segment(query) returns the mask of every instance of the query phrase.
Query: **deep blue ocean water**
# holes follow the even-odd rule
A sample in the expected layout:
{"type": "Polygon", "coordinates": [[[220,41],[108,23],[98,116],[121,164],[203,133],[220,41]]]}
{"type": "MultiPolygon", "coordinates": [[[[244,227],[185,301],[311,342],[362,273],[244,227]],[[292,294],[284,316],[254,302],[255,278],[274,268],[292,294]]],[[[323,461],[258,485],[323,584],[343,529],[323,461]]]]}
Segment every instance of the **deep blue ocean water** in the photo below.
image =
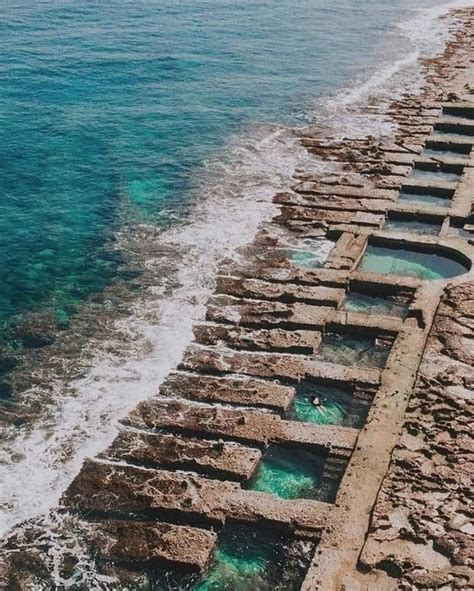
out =
{"type": "MultiPolygon", "coordinates": [[[[408,0],[395,0],[389,3],[372,0],[277,0],[273,1],[235,0],[216,1],[194,0],[112,0],[108,1],[12,0],[0,5],[0,337],[7,346],[7,327],[23,313],[52,308],[60,322],[66,320],[78,302],[120,276],[120,264],[102,248],[117,227],[133,218],[166,225],[170,212],[184,215],[201,164],[224,146],[229,136],[256,122],[298,123],[305,119],[308,107],[316,98],[332,93],[366,71],[393,26],[413,4],[408,0]]],[[[425,0],[419,4],[429,6],[437,2],[425,0]]]]}

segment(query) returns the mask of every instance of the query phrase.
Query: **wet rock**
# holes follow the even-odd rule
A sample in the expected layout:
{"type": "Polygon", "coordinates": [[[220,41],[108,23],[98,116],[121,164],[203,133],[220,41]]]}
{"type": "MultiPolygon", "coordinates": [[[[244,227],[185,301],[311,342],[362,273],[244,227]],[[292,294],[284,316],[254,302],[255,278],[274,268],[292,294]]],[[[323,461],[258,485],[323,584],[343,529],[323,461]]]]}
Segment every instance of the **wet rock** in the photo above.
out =
{"type": "Polygon", "coordinates": [[[209,563],[218,536],[213,531],[186,526],[175,525],[166,523],[114,521],[110,520],[106,522],[98,522],[90,526],[91,531],[90,538],[100,560],[108,560],[124,564],[130,564],[150,567],[158,565],[167,565],[203,571],[209,563]]]}
{"type": "Polygon", "coordinates": [[[124,431],[119,435],[108,449],[98,456],[113,461],[123,461],[147,467],[189,470],[231,479],[248,480],[254,472],[261,457],[260,450],[235,443],[207,440],[201,440],[169,434],[159,434],[128,432],[124,431]]]}
{"type": "Polygon", "coordinates": [[[470,501],[469,496],[474,468],[470,435],[474,413],[470,383],[474,379],[472,356],[468,343],[474,336],[474,282],[447,290],[436,315],[423,360],[416,388],[410,403],[402,436],[394,453],[392,466],[382,488],[375,508],[372,528],[361,559],[366,566],[397,570],[399,579],[418,588],[454,584],[456,588],[466,586],[466,581],[455,569],[459,567],[470,577],[474,547],[468,521],[470,501]],[[394,517],[403,510],[403,521],[394,517]]]}

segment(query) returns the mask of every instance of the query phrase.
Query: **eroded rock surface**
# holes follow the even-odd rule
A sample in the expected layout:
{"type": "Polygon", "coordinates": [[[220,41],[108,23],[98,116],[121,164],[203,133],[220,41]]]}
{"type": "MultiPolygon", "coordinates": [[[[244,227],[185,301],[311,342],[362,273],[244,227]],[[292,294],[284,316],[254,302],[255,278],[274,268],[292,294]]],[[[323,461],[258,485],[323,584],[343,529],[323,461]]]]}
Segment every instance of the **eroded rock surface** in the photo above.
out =
{"type": "Polygon", "coordinates": [[[408,409],[402,435],[395,451],[389,473],[385,480],[375,507],[369,536],[361,557],[361,563],[367,567],[384,569],[390,576],[398,578],[401,588],[432,588],[444,585],[464,589],[473,587],[474,530],[471,508],[474,467],[472,428],[474,416],[473,394],[474,376],[474,282],[447,290],[436,316],[424,356],[415,390],[408,409]]]}

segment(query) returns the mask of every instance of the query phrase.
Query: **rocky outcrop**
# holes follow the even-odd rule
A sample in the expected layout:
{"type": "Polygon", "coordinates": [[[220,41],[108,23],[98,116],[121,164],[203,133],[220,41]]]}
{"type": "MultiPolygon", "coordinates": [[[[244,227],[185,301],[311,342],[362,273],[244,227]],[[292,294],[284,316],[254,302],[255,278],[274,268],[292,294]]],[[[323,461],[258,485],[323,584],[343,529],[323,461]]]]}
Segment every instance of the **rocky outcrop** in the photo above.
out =
{"type": "Polygon", "coordinates": [[[471,588],[474,584],[472,565],[474,548],[471,504],[474,468],[472,429],[474,410],[472,395],[474,383],[474,282],[447,290],[437,312],[422,362],[416,387],[408,408],[402,434],[394,453],[390,469],[381,489],[375,508],[368,538],[361,556],[361,566],[381,569],[398,580],[401,588],[436,588],[443,586],[462,589],[471,588]]]}

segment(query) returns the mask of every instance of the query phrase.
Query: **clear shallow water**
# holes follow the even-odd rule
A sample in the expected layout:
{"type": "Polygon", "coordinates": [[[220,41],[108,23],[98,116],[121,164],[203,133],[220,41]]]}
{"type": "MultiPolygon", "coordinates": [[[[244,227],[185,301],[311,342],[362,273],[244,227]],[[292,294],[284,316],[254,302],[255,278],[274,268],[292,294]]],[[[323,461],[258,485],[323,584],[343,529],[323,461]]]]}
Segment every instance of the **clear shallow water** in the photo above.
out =
{"type": "Polygon", "coordinates": [[[466,160],[469,158],[469,153],[464,153],[460,151],[449,150],[429,148],[423,149],[423,156],[430,157],[434,159],[441,158],[452,158],[466,160]]]}
{"type": "Polygon", "coordinates": [[[179,569],[170,570],[164,569],[150,573],[150,585],[140,586],[140,591],[269,591],[276,589],[283,591],[296,591],[300,588],[306,566],[311,559],[314,548],[313,544],[289,538],[274,530],[269,531],[262,527],[256,528],[244,525],[228,524],[219,533],[211,562],[203,576],[184,572],[179,569]]]}
{"type": "Polygon", "coordinates": [[[432,181],[433,183],[442,182],[459,182],[460,178],[460,174],[441,171],[430,170],[426,170],[415,168],[409,178],[412,180],[417,181],[415,180],[432,181]]]}
{"type": "Polygon", "coordinates": [[[326,333],[323,338],[317,353],[318,360],[354,367],[367,367],[384,368],[391,349],[392,340],[384,338],[377,338],[369,336],[346,333],[326,333]]]}
{"type": "MultiPolygon", "coordinates": [[[[127,321],[122,319],[102,350],[92,330],[86,352],[93,368],[68,369],[66,383],[56,376],[56,365],[47,363],[27,373],[36,383],[25,399],[32,407],[33,419],[11,423],[9,446],[1,454],[0,528],[4,529],[53,505],[86,455],[93,455],[113,438],[116,420],[152,391],[175,364],[191,337],[191,322],[203,316],[203,306],[211,290],[217,260],[251,238],[260,220],[270,217],[269,197],[288,182],[295,166],[309,163],[291,135],[291,125],[302,123],[335,123],[354,132],[354,116],[346,109],[371,94],[405,88],[417,72],[416,59],[420,50],[434,51],[445,28],[431,19],[446,8],[427,14],[414,13],[409,0],[398,0],[392,3],[307,0],[297,3],[232,0],[219,4],[203,0],[154,2],[129,0],[91,1],[16,0],[0,5],[0,43],[3,67],[0,76],[0,269],[0,341],[5,374],[26,342],[13,329],[27,314],[48,311],[59,327],[67,327],[81,303],[111,283],[135,279],[138,298],[127,321]],[[148,272],[146,281],[133,275],[136,261],[148,272]],[[127,339],[132,340],[131,352],[120,349],[127,339]],[[47,385],[36,379],[42,369],[47,385]]],[[[67,355],[58,354],[59,370],[83,354],[69,334],[67,355]]],[[[439,1],[425,0],[422,7],[441,6],[439,1]]],[[[106,295],[101,307],[115,306],[106,295]]],[[[17,392],[4,390],[12,402],[17,392]]]]}
{"type": "Polygon", "coordinates": [[[466,267],[457,261],[442,255],[420,251],[369,245],[365,254],[361,262],[360,269],[364,271],[373,272],[381,274],[391,274],[403,276],[409,276],[427,280],[434,280],[450,278],[467,272],[466,267]]]}
{"type": "Polygon", "coordinates": [[[444,207],[449,207],[451,203],[451,199],[447,197],[442,196],[428,193],[422,193],[406,192],[402,191],[399,196],[399,201],[404,202],[417,204],[429,206],[444,207]]]}
{"type": "Polygon", "coordinates": [[[442,225],[436,223],[424,222],[416,220],[392,220],[388,219],[383,227],[384,231],[393,232],[406,232],[418,234],[438,235],[442,225]]]}
{"type": "MultiPolygon", "coordinates": [[[[218,545],[214,558],[214,562],[207,576],[195,587],[195,591],[254,591],[258,589],[263,591],[278,588],[280,580],[282,567],[285,559],[284,554],[286,550],[283,540],[277,536],[267,534],[243,527],[229,527],[220,534],[218,545]]],[[[288,587],[289,591],[298,588],[297,581],[292,585],[288,587]]]]}

